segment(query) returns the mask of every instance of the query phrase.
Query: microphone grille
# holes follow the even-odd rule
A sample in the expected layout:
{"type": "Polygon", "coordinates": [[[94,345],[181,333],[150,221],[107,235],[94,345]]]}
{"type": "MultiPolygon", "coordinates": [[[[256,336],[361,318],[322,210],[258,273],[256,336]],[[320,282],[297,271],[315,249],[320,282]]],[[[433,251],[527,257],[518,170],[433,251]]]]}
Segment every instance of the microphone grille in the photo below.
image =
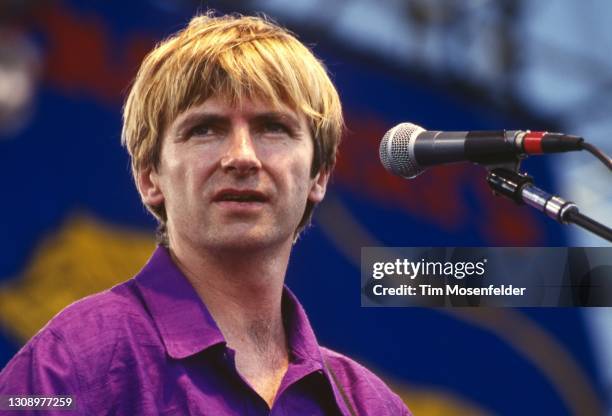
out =
{"type": "Polygon", "coordinates": [[[386,132],[380,144],[379,153],[381,161],[386,170],[393,174],[408,178],[412,178],[421,173],[424,169],[417,164],[414,154],[414,142],[420,133],[426,131],[421,127],[411,123],[401,123],[386,132]]]}

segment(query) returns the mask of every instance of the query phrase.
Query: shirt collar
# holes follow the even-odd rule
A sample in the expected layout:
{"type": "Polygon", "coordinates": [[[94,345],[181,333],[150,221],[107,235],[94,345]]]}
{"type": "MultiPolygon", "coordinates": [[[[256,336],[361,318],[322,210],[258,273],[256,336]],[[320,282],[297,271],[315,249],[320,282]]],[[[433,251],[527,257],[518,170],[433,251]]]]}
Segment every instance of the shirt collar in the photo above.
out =
{"type": "MultiPolygon", "coordinates": [[[[212,316],[189,281],[175,264],[166,248],[159,246],[142,270],[135,277],[136,284],[159,331],[167,352],[172,358],[182,359],[219,344],[226,344],[224,337],[212,316]]],[[[303,308],[293,293],[285,286],[283,293],[282,310],[290,351],[295,359],[313,362],[316,368],[323,368],[323,361],[317,340],[303,308]]]]}
{"type": "Polygon", "coordinates": [[[283,317],[290,351],[294,358],[299,360],[312,361],[317,364],[316,367],[323,368],[323,363],[321,353],[318,342],[305,312],[295,295],[285,286],[283,291],[282,308],[283,317]]]}
{"type": "Polygon", "coordinates": [[[217,344],[225,343],[224,337],[207,309],[188,280],[174,263],[167,249],[159,246],[142,270],[135,277],[136,284],[140,291],[147,307],[159,331],[167,352],[172,358],[181,359],[190,356],[217,344]]]}

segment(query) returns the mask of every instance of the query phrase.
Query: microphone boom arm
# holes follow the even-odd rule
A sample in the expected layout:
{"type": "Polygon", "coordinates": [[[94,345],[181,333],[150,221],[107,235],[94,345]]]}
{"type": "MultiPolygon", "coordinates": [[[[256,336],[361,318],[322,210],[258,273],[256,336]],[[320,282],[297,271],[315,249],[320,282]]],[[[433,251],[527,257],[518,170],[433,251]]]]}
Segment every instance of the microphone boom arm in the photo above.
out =
{"type": "Polygon", "coordinates": [[[486,178],[488,185],[496,195],[506,197],[512,200],[519,205],[527,204],[545,213],[550,217],[562,224],[567,224],[572,223],[577,225],[608,241],[612,242],[612,230],[604,225],[579,212],[577,205],[571,201],[567,201],[560,197],[552,195],[535,186],[531,177],[503,167],[490,169],[486,178]]]}

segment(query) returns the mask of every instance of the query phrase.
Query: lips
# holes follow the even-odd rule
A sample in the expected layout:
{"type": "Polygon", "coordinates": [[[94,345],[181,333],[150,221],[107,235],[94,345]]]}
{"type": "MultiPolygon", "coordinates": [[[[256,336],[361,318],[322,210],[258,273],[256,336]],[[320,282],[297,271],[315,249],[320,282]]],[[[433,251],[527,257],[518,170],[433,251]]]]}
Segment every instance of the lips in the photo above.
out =
{"type": "Polygon", "coordinates": [[[256,190],[244,189],[231,189],[227,188],[229,189],[224,189],[216,193],[213,198],[213,202],[227,202],[250,203],[266,203],[269,199],[265,194],[261,192],[256,190]]]}

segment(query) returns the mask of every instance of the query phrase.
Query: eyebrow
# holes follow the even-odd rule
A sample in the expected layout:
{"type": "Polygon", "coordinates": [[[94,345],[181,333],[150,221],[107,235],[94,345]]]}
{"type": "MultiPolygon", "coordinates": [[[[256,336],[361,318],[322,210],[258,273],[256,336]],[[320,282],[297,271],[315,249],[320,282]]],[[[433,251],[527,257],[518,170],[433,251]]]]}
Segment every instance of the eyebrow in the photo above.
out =
{"type": "Polygon", "coordinates": [[[215,113],[201,112],[192,112],[182,118],[176,127],[176,132],[178,137],[184,136],[187,131],[192,128],[203,122],[215,123],[219,123],[227,120],[227,118],[215,113]]]}
{"type": "Polygon", "coordinates": [[[298,119],[290,113],[284,112],[268,112],[264,113],[260,113],[252,117],[256,121],[266,121],[271,120],[284,122],[288,124],[295,129],[299,128],[300,124],[298,119]]]}
{"type": "MultiPolygon", "coordinates": [[[[203,122],[214,123],[226,123],[229,121],[229,117],[221,113],[202,111],[194,111],[184,116],[184,117],[178,124],[176,131],[179,137],[184,136],[187,130],[203,122]]],[[[247,115],[248,118],[256,123],[269,120],[285,122],[295,129],[299,128],[300,124],[297,118],[292,114],[287,112],[271,111],[272,112],[255,113],[251,115],[247,115]]]]}

